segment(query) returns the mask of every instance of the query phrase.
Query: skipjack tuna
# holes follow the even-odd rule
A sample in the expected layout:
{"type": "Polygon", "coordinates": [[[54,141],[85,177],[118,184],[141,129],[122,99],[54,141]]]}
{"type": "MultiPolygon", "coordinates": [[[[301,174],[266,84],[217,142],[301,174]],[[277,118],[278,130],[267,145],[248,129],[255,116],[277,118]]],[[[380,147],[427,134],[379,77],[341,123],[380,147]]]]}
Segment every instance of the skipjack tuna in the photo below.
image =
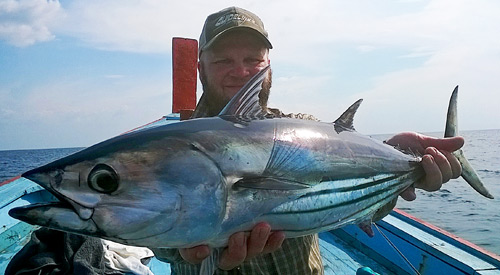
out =
{"type": "MultiPolygon", "coordinates": [[[[212,247],[226,246],[229,235],[241,231],[249,231],[259,222],[268,222],[272,229],[282,231],[290,238],[333,229],[349,224],[362,224],[365,231],[370,232],[369,224],[375,215],[378,219],[388,213],[384,206],[392,206],[398,195],[424,175],[420,157],[402,151],[356,132],[353,127],[353,117],[362,100],[355,103],[333,123],[274,117],[270,117],[258,104],[258,96],[270,68],[266,68],[249,81],[228,104],[217,117],[194,119],[138,131],[115,137],[74,154],[27,172],[22,176],[37,183],[52,193],[61,202],[31,205],[12,209],[10,215],[26,222],[64,231],[103,238],[125,244],[155,248],[180,248],[206,244],[212,247]]],[[[479,193],[492,198],[459,150],[456,155],[462,163],[464,177],[479,193]]],[[[454,90],[449,107],[446,136],[456,136],[456,105],[457,89],[454,90]]]]}

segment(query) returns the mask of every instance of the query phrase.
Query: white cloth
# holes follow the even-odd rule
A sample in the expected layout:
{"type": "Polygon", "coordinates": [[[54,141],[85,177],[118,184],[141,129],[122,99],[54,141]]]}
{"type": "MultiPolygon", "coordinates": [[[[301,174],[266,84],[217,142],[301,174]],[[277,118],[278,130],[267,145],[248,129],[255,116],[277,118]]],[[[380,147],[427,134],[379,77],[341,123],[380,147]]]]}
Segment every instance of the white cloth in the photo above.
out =
{"type": "Polygon", "coordinates": [[[104,248],[105,264],[110,268],[124,272],[143,275],[154,275],[154,273],[150,270],[148,266],[144,265],[141,261],[141,259],[153,257],[154,255],[150,249],[143,247],[129,246],[102,239],[102,244],[104,248]]]}

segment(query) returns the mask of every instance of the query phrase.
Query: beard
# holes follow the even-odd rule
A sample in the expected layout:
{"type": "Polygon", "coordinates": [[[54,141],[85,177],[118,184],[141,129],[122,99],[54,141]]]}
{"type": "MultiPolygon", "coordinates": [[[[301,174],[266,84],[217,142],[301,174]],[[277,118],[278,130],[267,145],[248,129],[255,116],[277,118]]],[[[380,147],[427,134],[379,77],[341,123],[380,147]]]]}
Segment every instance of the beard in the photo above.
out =
{"type": "MultiPolygon", "coordinates": [[[[206,71],[201,69],[200,76],[200,81],[202,85],[204,93],[205,101],[205,106],[197,106],[197,110],[199,107],[206,110],[206,116],[215,116],[219,114],[221,110],[225,107],[230,100],[231,100],[232,96],[225,95],[222,91],[218,90],[214,84],[210,82],[208,78],[204,72],[206,71]]],[[[259,94],[259,103],[262,108],[266,110],[271,87],[272,85],[272,71],[270,67],[267,75],[262,84],[262,89],[259,94]]]]}

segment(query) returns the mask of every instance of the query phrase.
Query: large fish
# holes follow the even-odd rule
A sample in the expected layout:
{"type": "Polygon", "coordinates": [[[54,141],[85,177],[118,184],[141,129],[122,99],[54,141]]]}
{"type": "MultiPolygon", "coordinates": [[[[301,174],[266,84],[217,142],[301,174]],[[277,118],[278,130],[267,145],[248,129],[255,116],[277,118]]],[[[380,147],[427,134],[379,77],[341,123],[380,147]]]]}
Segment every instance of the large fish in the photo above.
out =
{"type": "MultiPolygon", "coordinates": [[[[347,224],[364,224],[370,222],[379,209],[394,202],[400,193],[424,175],[419,156],[407,153],[356,132],[353,127],[353,117],[361,101],[355,103],[333,123],[274,117],[270,118],[257,102],[263,80],[268,72],[267,67],[258,74],[231,100],[218,117],[195,119],[138,131],[115,137],[74,154],[27,172],[22,175],[42,186],[61,201],[56,203],[31,205],[10,210],[10,215],[26,222],[64,231],[103,238],[125,244],[154,248],[163,247],[180,248],[206,244],[212,247],[223,247],[231,234],[241,231],[249,231],[258,222],[268,222],[274,230],[281,230],[290,238],[340,227],[347,224]]],[[[468,163],[463,168],[465,178],[483,195],[492,198],[468,163]]],[[[450,103],[447,135],[456,135],[456,89],[450,103]]],[[[459,159],[463,161],[462,153],[458,152],[459,159]]]]}

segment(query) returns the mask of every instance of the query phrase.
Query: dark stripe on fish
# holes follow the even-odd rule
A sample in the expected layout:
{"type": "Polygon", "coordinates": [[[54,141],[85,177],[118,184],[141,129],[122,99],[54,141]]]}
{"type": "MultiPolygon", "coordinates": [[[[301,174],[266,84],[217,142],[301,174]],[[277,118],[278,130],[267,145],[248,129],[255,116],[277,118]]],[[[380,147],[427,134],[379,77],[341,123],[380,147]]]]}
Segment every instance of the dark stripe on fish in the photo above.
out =
{"type": "MultiPolygon", "coordinates": [[[[347,216],[341,221],[340,220],[336,221],[316,227],[307,228],[294,230],[279,230],[285,233],[290,232],[310,232],[315,231],[319,229],[331,226],[337,223],[339,224],[334,228],[337,228],[345,224],[345,223],[349,223],[350,218],[355,216],[369,208],[373,207],[373,206],[382,202],[388,198],[386,197],[385,197],[381,199],[372,204],[353,213],[347,216]]],[[[403,190],[407,188],[406,186],[400,188],[395,191],[398,192],[402,192],[403,190]]]]}
{"type": "MultiPolygon", "coordinates": [[[[376,181],[360,185],[367,185],[371,186],[385,182],[394,181],[394,184],[389,185],[386,187],[361,197],[331,205],[319,208],[292,211],[274,212],[265,215],[291,215],[298,214],[319,212],[327,210],[352,204],[366,200],[381,194],[392,188],[400,182],[400,178],[405,177],[409,177],[412,173],[406,173],[398,176],[393,176],[376,181]]],[[[315,192],[308,193],[301,197],[301,199],[311,197],[327,194],[336,193],[335,189],[331,189],[327,190],[323,190],[315,192]]],[[[356,189],[357,185],[352,187],[345,187],[345,190],[349,191],[363,189],[361,188],[356,189]]],[[[366,189],[366,186],[362,187],[366,189]]]]}

